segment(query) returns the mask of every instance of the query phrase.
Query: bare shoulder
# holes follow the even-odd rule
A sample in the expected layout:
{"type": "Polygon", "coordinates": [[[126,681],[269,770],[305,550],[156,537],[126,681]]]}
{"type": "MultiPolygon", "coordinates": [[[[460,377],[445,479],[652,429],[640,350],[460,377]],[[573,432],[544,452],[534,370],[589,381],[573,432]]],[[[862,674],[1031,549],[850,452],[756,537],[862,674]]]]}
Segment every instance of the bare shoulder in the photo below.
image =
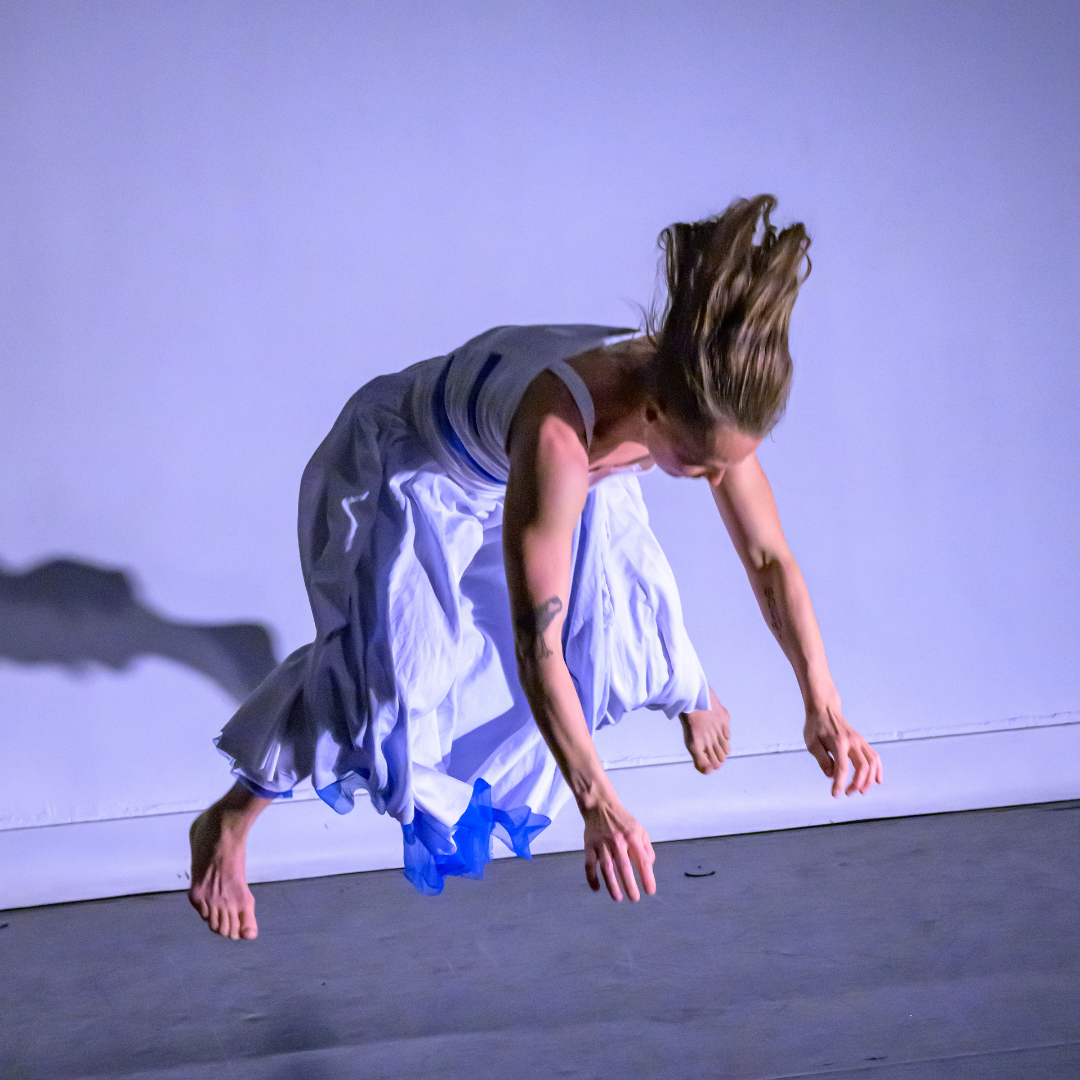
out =
{"type": "Polygon", "coordinates": [[[524,454],[540,453],[544,457],[551,456],[582,461],[587,467],[588,459],[585,438],[585,425],[578,406],[564,382],[550,371],[543,371],[533,379],[522,398],[512,420],[508,437],[507,448],[512,463],[524,454]]]}
{"type": "Polygon", "coordinates": [[[523,530],[535,529],[560,538],[560,543],[568,539],[582,510],[588,490],[589,462],[584,440],[584,426],[573,399],[557,377],[543,372],[531,384],[515,415],[508,442],[510,465],[504,514],[504,526],[507,538],[521,534],[523,530]]]}

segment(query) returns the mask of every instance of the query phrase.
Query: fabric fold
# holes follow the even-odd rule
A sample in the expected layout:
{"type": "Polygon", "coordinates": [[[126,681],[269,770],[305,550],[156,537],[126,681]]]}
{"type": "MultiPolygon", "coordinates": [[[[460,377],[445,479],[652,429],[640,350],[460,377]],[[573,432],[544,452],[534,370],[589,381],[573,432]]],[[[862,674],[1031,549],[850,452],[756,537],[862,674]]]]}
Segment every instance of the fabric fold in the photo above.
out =
{"type": "MultiPolygon", "coordinates": [[[[417,424],[416,409],[434,417],[432,393],[448,359],[442,357],[372,381],[354,395],[304,471],[300,495],[299,536],[301,561],[316,626],[315,641],[291,654],[246,701],[217,740],[237,779],[258,795],[280,797],[308,776],[320,798],[339,813],[347,813],[362,789],[378,812],[391,814],[404,828],[407,877],[423,892],[438,892],[447,873],[479,877],[494,835],[524,858],[532,841],[571,796],[533,719],[518,677],[502,549],[503,486],[474,481],[466,467],[452,473],[442,464],[454,447],[430,445],[438,426],[417,424]]],[[[684,628],[674,576],[651,530],[636,476],[617,474],[591,488],[573,539],[571,588],[563,632],[564,653],[590,732],[644,706],[675,714],[708,706],[707,681],[684,628]]],[[[497,422],[509,424],[513,396],[527,383],[518,366],[548,364],[561,350],[575,348],[598,328],[508,327],[456,351],[454,364],[486,374],[480,392],[471,398],[466,384],[444,386],[453,426],[475,424],[491,450],[497,422]]],[[[483,461],[496,469],[493,451],[483,461]]]]}
{"type": "Polygon", "coordinates": [[[475,782],[471,799],[466,809],[448,834],[427,814],[417,810],[412,822],[403,825],[405,864],[404,872],[407,879],[424,895],[435,895],[442,893],[446,876],[459,876],[476,879],[482,878],[484,865],[491,860],[491,839],[496,836],[519,857],[531,859],[530,844],[533,838],[552,822],[546,816],[534,813],[526,806],[507,811],[492,807],[491,786],[481,778],[475,782]]]}

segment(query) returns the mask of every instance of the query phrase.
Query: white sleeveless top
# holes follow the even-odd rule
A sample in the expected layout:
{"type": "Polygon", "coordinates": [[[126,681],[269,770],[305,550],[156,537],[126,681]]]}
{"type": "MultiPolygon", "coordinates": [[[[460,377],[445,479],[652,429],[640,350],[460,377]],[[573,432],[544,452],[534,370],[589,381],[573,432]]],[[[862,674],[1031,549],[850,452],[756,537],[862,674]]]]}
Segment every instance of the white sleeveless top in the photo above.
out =
{"type": "Polygon", "coordinates": [[[525,391],[538,374],[547,369],[564,381],[583,417],[587,445],[591,442],[595,420],[594,404],[584,381],[565,360],[635,331],[629,329],[586,324],[496,327],[470,340],[448,356],[425,361],[411,369],[416,375],[413,397],[414,420],[424,440],[450,475],[468,487],[504,487],[510,472],[506,447],[510,426],[525,391]]]}

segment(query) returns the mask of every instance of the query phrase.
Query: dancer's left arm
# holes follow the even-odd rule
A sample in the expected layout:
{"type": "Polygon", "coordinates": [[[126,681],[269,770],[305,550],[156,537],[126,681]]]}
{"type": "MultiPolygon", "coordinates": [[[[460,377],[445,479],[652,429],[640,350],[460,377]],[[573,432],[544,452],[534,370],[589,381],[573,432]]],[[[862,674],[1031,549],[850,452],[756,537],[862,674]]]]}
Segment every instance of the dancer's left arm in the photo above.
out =
{"type": "Polygon", "coordinates": [[[871,784],[882,781],[882,767],[879,755],[843,718],[837,691],[828,668],[823,642],[804,579],[783,535],[772,490],[755,453],[710,482],[713,496],[731,539],[743,563],[764,618],[793,667],[804,700],[806,715],[804,741],[826,775],[832,778],[832,794],[837,797],[843,790],[850,759],[855,773],[845,793],[866,792],[871,784]]]}

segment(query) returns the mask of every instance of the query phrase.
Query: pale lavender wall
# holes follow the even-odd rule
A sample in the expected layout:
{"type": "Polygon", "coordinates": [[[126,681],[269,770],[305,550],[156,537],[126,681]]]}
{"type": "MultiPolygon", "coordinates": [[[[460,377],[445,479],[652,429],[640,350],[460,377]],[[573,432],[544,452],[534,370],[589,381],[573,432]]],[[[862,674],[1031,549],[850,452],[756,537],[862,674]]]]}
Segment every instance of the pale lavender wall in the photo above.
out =
{"type": "MultiPolygon", "coordinates": [[[[1080,10],[1074,3],[798,3],[400,3],[9,0],[0,4],[0,275],[0,558],[10,571],[59,553],[132,570],[152,605],[177,619],[265,621],[285,651],[305,641],[310,627],[294,549],[294,495],[302,466],[350,392],[371,376],[441,352],[496,322],[633,320],[633,304],[652,295],[655,233],[669,221],[718,210],[735,194],[776,191],[784,218],[801,217],[813,232],[815,269],[794,314],[797,378],[789,416],[762,451],[792,544],[810,583],[850,719],[869,733],[946,726],[1080,708],[1078,344],[1080,279],[1080,10]]],[[[208,743],[231,709],[219,687],[167,661],[143,660],[127,676],[0,664],[0,761],[21,763],[0,797],[4,821],[29,823],[197,805],[223,787],[226,771],[208,743]]],[[[652,477],[644,485],[658,532],[683,583],[689,629],[746,742],[760,745],[797,740],[800,720],[793,682],[758,616],[703,488],[652,477]]]]}

